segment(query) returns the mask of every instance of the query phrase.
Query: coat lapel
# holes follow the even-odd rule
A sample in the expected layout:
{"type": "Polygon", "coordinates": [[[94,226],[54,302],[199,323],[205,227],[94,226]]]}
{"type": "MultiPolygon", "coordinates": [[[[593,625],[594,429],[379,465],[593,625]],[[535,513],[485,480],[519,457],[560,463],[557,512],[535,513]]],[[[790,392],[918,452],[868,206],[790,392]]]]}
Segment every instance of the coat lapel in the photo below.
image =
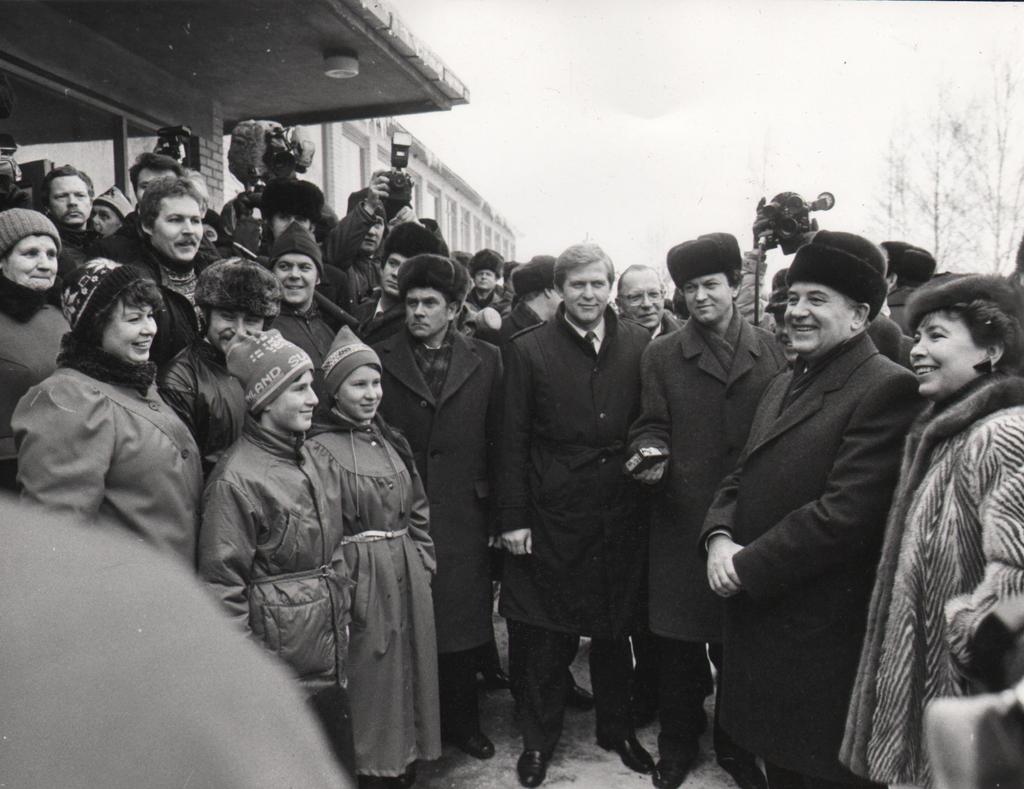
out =
{"type": "MultiPolygon", "coordinates": [[[[867,358],[878,353],[875,347],[865,333],[856,342],[857,346],[851,348],[830,363],[809,386],[807,390],[779,415],[766,424],[763,432],[752,445],[748,455],[754,453],[761,447],[817,413],[824,405],[825,396],[830,392],[841,389],[853,373],[867,358]]],[[[777,387],[771,402],[764,402],[765,407],[769,408],[768,414],[777,413],[788,387],[777,387]]]]}
{"type": "Polygon", "coordinates": [[[692,318],[678,332],[679,341],[684,357],[691,359],[699,355],[698,368],[702,371],[724,384],[728,382],[728,377],[712,351],[708,348],[695,327],[692,318]]]}
{"type": "Polygon", "coordinates": [[[380,350],[384,352],[382,356],[382,364],[388,372],[408,388],[433,406],[437,404],[414,358],[410,344],[410,340],[404,330],[395,335],[380,346],[380,350]]]}
{"type": "Polygon", "coordinates": [[[481,364],[480,360],[468,341],[460,334],[454,334],[451,358],[448,370],[438,403],[439,408],[452,397],[481,364]]]}
{"type": "Polygon", "coordinates": [[[756,360],[760,355],[761,351],[758,345],[753,328],[745,320],[741,320],[739,336],[732,365],[728,376],[727,389],[733,385],[753,368],[756,360]]]}

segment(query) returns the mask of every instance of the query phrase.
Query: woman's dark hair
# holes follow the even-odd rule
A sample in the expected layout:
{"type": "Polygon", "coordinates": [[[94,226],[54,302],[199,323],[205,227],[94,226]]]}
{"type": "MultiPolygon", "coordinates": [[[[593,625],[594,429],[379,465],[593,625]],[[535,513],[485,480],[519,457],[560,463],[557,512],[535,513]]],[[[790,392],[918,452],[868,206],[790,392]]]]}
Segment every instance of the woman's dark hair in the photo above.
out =
{"type": "MultiPolygon", "coordinates": [[[[1005,350],[997,366],[1008,371],[1019,372],[1024,354],[1021,333],[1021,325],[1015,317],[1005,311],[996,302],[985,299],[976,299],[969,302],[951,305],[936,310],[929,314],[942,314],[954,319],[958,318],[965,324],[974,343],[981,348],[1001,344],[1005,350]]],[[[922,319],[921,324],[928,318],[926,314],[922,319]]]]}
{"type": "Polygon", "coordinates": [[[140,308],[148,305],[155,313],[163,308],[163,298],[159,288],[153,280],[145,279],[134,280],[122,290],[117,297],[97,311],[93,325],[88,339],[97,346],[101,345],[103,333],[118,309],[120,304],[130,308],[140,308]]]}

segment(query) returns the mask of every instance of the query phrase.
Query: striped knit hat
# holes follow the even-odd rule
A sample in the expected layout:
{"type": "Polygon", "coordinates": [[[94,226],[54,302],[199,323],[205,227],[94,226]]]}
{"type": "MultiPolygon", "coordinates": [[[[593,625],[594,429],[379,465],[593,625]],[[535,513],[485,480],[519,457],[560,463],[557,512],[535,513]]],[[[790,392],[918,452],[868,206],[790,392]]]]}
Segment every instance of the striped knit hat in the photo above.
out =
{"type": "Polygon", "coordinates": [[[123,265],[107,259],[97,258],[79,267],[66,276],[61,297],[62,311],[70,326],[73,334],[79,339],[86,340],[93,336],[96,330],[96,317],[119,296],[126,287],[143,278],[138,269],[129,265],[123,265]]]}
{"type": "Polygon", "coordinates": [[[370,365],[381,371],[381,365],[379,357],[375,351],[356,337],[350,328],[344,326],[336,336],[321,368],[324,375],[326,390],[333,395],[350,374],[360,366],[370,365]]]}
{"type": "Polygon", "coordinates": [[[305,372],[314,369],[309,355],[296,345],[285,340],[278,330],[270,330],[256,335],[246,337],[232,345],[228,351],[226,360],[229,373],[242,383],[247,410],[256,417],[293,382],[305,372]]]}

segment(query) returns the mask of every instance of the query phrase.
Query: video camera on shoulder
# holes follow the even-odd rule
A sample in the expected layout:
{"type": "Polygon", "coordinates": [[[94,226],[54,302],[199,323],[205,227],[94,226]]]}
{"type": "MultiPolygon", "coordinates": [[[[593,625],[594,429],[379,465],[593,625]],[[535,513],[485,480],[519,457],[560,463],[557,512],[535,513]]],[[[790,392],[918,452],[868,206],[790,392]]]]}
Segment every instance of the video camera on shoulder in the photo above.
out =
{"type": "Polygon", "coordinates": [[[829,210],[835,205],[835,197],[829,192],[821,192],[815,201],[808,203],[800,194],[793,192],[778,193],[769,203],[762,197],[758,204],[753,228],[754,244],[763,250],[772,249],[781,246],[784,254],[793,254],[802,243],[805,234],[819,229],[817,221],[810,218],[810,212],[829,210]]]}
{"type": "Polygon", "coordinates": [[[388,172],[389,196],[384,202],[386,215],[389,220],[395,216],[402,207],[411,205],[413,183],[412,178],[405,170],[409,163],[410,150],[412,146],[412,136],[404,132],[395,132],[392,137],[391,156],[391,163],[392,169],[388,172]]]}

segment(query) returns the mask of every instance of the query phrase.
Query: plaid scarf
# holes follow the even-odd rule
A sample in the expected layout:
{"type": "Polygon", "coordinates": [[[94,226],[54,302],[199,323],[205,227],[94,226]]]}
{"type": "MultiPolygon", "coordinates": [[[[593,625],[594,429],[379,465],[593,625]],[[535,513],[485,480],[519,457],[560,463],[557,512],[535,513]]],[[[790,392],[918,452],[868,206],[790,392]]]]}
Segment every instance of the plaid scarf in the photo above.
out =
{"type": "Polygon", "coordinates": [[[422,342],[411,336],[409,337],[414,357],[423,377],[435,399],[439,399],[449,368],[453,344],[452,324],[449,325],[441,345],[438,349],[430,349],[422,342]]]}

